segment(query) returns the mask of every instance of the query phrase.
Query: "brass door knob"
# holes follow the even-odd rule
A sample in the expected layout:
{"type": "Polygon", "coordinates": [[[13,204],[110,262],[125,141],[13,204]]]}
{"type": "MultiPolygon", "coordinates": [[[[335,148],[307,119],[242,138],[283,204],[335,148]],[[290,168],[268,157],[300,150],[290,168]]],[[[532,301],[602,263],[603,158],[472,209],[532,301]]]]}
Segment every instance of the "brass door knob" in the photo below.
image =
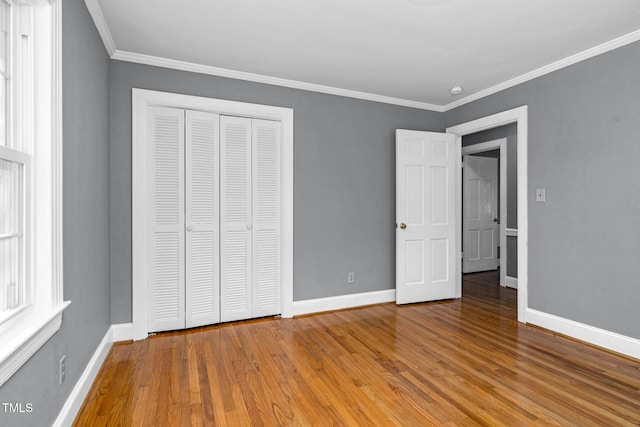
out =
{"type": "Polygon", "coordinates": [[[406,228],[406,224],[402,223],[401,222],[400,227],[401,229],[405,229],[406,228]]]}

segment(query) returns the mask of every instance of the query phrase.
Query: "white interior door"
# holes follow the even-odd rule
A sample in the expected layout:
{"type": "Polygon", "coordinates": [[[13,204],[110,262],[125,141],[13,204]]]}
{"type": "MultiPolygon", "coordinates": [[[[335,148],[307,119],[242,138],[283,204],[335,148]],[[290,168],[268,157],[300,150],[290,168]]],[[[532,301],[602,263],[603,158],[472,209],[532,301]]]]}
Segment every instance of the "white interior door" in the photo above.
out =
{"type": "Polygon", "coordinates": [[[454,135],[438,133],[403,130],[396,130],[396,302],[400,304],[454,298],[455,294],[456,240],[455,219],[455,173],[456,155],[454,135]]]}
{"type": "Polygon", "coordinates": [[[148,126],[150,158],[150,165],[148,179],[150,191],[150,210],[148,228],[148,276],[150,281],[149,294],[148,327],[149,331],[161,331],[185,328],[185,237],[184,220],[185,216],[184,203],[184,110],[171,108],[149,107],[148,126]]]}
{"type": "Polygon", "coordinates": [[[498,207],[498,159],[471,155],[463,156],[464,161],[463,176],[463,261],[462,272],[466,273],[493,270],[498,269],[498,222],[499,218],[498,207]]]}
{"type": "Polygon", "coordinates": [[[252,250],[251,167],[251,119],[238,117],[220,116],[220,179],[221,183],[220,212],[221,264],[221,322],[251,318],[251,285],[252,269],[251,256],[252,250]]]}
{"type": "Polygon", "coordinates": [[[186,121],[185,161],[186,171],[186,206],[185,210],[186,232],[186,328],[218,323],[220,320],[219,252],[219,229],[218,225],[219,203],[219,116],[215,114],[186,110],[186,121]]]}

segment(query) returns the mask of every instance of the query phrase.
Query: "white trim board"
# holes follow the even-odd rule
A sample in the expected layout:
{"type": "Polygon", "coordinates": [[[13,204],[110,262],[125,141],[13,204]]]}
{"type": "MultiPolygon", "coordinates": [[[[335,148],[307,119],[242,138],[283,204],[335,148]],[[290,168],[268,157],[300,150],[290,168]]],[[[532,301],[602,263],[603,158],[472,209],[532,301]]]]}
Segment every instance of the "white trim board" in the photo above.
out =
{"type": "Polygon", "coordinates": [[[506,287],[517,289],[518,287],[518,278],[506,275],[505,276],[505,283],[506,287]]]}
{"type": "Polygon", "coordinates": [[[109,56],[112,57],[116,51],[115,43],[99,3],[98,0],[85,0],[85,4],[92,18],[109,56]]]}
{"type": "Polygon", "coordinates": [[[640,340],[567,319],[533,309],[527,308],[527,317],[528,323],[592,344],[633,358],[640,359],[640,340]]]}
{"type": "MultiPolygon", "coordinates": [[[[517,160],[518,192],[517,200],[518,212],[518,298],[518,321],[526,323],[526,310],[528,306],[527,298],[528,268],[528,154],[527,146],[528,142],[528,108],[526,105],[447,128],[446,132],[456,134],[457,165],[458,175],[456,179],[456,200],[462,200],[461,154],[462,136],[512,123],[517,123],[517,160]]],[[[457,298],[462,296],[462,284],[460,260],[462,254],[458,254],[458,263],[456,274],[457,298]]],[[[462,228],[462,204],[458,202],[456,216],[457,236],[461,236],[462,228]]]]}
{"type": "Polygon", "coordinates": [[[113,342],[113,338],[114,324],[107,331],[70,394],[58,415],[52,426],[55,427],[71,426],[92,386],[93,383],[100,369],[105,361],[113,342]]]}
{"type": "Polygon", "coordinates": [[[112,59],[186,71],[237,79],[328,94],[372,101],[438,112],[445,112],[474,101],[547,74],[640,40],[640,30],[635,31],[526,73],[488,88],[479,91],[445,105],[439,105],[423,102],[398,98],[334,87],[233,70],[176,60],[133,52],[118,50],[112,35],[105,19],[98,0],[84,0],[87,8],[103,41],[107,52],[112,59]]]}
{"type": "Polygon", "coordinates": [[[30,359],[61,327],[63,312],[66,307],[71,303],[67,301],[62,304],[54,308],[47,318],[41,319],[37,319],[33,325],[29,325],[22,333],[9,342],[0,344],[0,387],[30,359]]]}
{"type": "Polygon", "coordinates": [[[152,106],[160,106],[196,110],[228,115],[279,121],[282,125],[281,174],[281,261],[281,314],[283,318],[293,317],[293,148],[294,114],[293,109],[171,93],[132,88],[132,257],[133,261],[132,278],[132,305],[133,339],[137,340],[147,338],[147,288],[148,282],[146,266],[147,242],[144,231],[146,227],[145,218],[149,208],[148,194],[144,190],[147,186],[148,149],[146,139],[148,108],[152,106]]]}
{"type": "Polygon", "coordinates": [[[190,72],[210,75],[284,87],[365,100],[432,111],[443,112],[443,107],[433,104],[369,93],[288,79],[222,68],[177,60],[125,51],[116,50],[111,56],[112,59],[190,72]]]}
{"type": "Polygon", "coordinates": [[[546,65],[511,79],[472,94],[442,107],[445,112],[501,91],[518,85],[534,79],[594,57],[635,42],[640,40],[640,29],[578,53],[546,65]]]}
{"type": "Polygon", "coordinates": [[[127,323],[125,324],[115,324],[111,326],[113,333],[113,342],[127,341],[133,339],[133,323],[127,323]]]}
{"type": "Polygon", "coordinates": [[[395,302],[395,289],[384,290],[361,293],[336,296],[314,299],[293,302],[293,311],[295,316],[357,307],[390,302],[395,302]]]}
{"type": "MultiPolygon", "coordinates": [[[[500,269],[500,286],[507,286],[506,275],[506,268],[508,261],[508,253],[506,249],[507,242],[506,225],[508,221],[507,216],[508,197],[507,192],[507,164],[508,156],[507,137],[463,147],[461,147],[462,156],[481,153],[498,149],[500,154],[499,161],[499,201],[500,205],[499,212],[500,219],[499,228],[499,236],[500,254],[499,265],[505,267],[500,269]]],[[[461,202],[464,208],[465,201],[461,198],[461,202]]]]}

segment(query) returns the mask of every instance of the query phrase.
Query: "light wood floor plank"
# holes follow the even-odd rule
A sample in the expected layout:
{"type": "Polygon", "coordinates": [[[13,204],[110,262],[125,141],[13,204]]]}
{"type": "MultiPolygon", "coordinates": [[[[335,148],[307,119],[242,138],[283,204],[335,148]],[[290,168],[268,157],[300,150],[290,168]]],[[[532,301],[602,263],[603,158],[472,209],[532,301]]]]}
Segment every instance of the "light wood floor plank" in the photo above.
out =
{"type": "Polygon", "coordinates": [[[462,300],[400,306],[385,304],[287,319],[259,319],[155,335],[144,341],[114,344],[77,418],[75,426],[322,426],[326,425],[469,426],[567,426],[640,426],[640,362],[534,327],[517,323],[516,291],[496,286],[496,272],[465,275],[462,300]]]}

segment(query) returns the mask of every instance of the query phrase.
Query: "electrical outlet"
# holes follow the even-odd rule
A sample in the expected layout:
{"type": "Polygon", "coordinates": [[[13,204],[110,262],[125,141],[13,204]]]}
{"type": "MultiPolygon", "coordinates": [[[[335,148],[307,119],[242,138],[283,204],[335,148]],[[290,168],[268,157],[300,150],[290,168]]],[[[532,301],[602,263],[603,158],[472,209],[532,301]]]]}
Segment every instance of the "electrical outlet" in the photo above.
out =
{"type": "Polygon", "coordinates": [[[66,355],[65,355],[60,359],[59,366],[59,383],[61,386],[64,382],[66,377],[66,355]]]}
{"type": "Polygon", "coordinates": [[[349,272],[347,276],[347,283],[351,284],[354,283],[355,283],[355,273],[353,272],[349,272]]]}
{"type": "Polygon", "coordinates": [[[536,202],[546,202],[546,189],[544,188],[537,188],[536,191],[535,196],[536,194],[536,202]]]}

